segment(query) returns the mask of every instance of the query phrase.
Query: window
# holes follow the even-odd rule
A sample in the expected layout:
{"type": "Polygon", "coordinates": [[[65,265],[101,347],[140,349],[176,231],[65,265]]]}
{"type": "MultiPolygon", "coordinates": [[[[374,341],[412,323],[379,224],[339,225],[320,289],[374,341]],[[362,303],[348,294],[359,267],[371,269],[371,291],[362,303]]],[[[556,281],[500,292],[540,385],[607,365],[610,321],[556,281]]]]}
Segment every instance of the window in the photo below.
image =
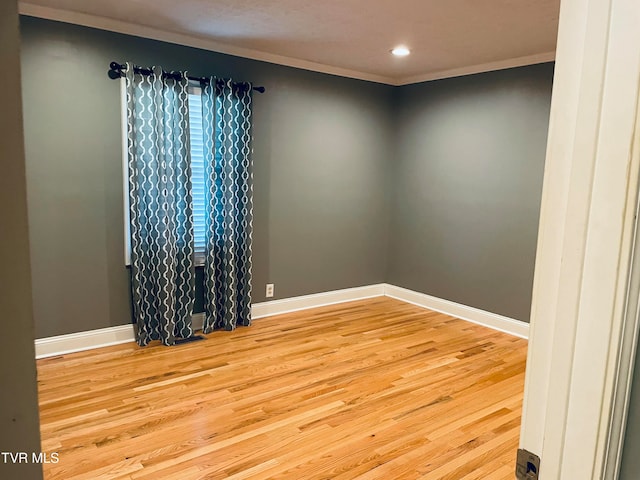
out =
{"type": "MultiPolygon", "coordinates": [[[[204,145],[201,90],[199,86],[191,85],[189,89],[189,116],[192,181],[193,213],[195,265],[203,265],[205,252],[205,168],[203,151],[204,145]]],[[[126,91],[124,78],[121,78],[121,97],[123,140],[123,149],[122,153],[123,159],[124,205],[125,265],[131,265],[131,253],[129,215],[128,161],[126,140],[127,134],[126,91]]]]}
{"type": "Polygon", "coordinates": [[[203,130],[202,107],[201,91],[199,87],[190,87],[189,92],[189,106],[190,140],[192,180],[193,214],[194,238],[195,260],[196,265],[202,265],[204,261],[205,246],[205,166],[203,152],[204,145],[203,130]]]}

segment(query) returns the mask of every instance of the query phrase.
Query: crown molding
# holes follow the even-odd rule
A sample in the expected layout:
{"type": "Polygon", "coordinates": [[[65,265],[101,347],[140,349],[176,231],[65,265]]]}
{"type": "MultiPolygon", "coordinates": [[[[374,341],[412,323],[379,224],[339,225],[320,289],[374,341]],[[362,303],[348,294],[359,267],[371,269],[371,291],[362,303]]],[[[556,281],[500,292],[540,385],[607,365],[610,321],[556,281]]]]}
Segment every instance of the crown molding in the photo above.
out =
{"type": "Polygon", "coordinates": [[[469,75],[518,67],[543,63],[550,62],[555,60],[555,51],[552,51],[543,53],[525,56],[510,59],[491,62],[453,69],[401,78],[393,84],[397,86],[400,86],[442,79],[469,75]]]}
{"type": "Polygon", "coordinates": [[[555,52],[550,52],[441,71],[399,78],[373,74],[289,57],[227,44],[201,37],[163,30],[99,16],[31,4],[27,2],[19,2],[19,13],[23,15],[88,27],[191,47],[310,71],[394,86],[401,86],[429,81],[548,62],[555,60],[555,52]]]}
{"type": "Polygon", "coordinates": [[[230,45],[201,37],[162,30],[118,20],[82,13],[19,2],[19,13],[22,15],[57,21],[155,40],[251,59],[311,71],[372,82],[393,85],[394,78],[361,72],[323,64],[230,45]]]}

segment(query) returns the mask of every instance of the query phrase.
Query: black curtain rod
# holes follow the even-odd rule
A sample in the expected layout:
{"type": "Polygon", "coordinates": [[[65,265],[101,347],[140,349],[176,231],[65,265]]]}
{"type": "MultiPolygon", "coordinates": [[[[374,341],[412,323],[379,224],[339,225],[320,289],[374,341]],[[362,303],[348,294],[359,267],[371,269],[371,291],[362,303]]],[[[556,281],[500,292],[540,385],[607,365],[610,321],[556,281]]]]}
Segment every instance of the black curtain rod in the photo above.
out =
{"type": "MultiPolygon", "coordinates": [[[[120,64],[116,62],[111,62],[108,74],[111,79],[116,79],[124,76],[127,68],[126,64],[120,64]]],[[[133,65],[134,73],[138,74],[147,75],[153,73],[152,69],[133,65]]],[[[166,78],[171,78],[179,80],[181,76],[181,72],[169,72],[163,71],[163,76],[166,78]]],[[[206,77],[197,77],[187,76],[188,80],[196,81],[202,84],[209,83],[210,79],[206,77]]],[[[263,94],[266,90],[266,88],[262,86],[253,86],[253,90],[263,94]]]]}

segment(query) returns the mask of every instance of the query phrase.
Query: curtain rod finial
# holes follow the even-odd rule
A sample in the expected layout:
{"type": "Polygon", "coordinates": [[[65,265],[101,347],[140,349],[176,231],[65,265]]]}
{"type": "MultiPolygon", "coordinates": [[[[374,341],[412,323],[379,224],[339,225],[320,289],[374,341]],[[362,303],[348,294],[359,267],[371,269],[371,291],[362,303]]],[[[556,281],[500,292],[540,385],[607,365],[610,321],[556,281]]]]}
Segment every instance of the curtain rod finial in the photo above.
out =
{"type": "Polygon", "coordinates": [[[109,64],[110,69],[108,73],[109,78],[114,79],[121,78],[123,69],[126,69],[126,65],[122,65],[114,61],[109,64]]]}

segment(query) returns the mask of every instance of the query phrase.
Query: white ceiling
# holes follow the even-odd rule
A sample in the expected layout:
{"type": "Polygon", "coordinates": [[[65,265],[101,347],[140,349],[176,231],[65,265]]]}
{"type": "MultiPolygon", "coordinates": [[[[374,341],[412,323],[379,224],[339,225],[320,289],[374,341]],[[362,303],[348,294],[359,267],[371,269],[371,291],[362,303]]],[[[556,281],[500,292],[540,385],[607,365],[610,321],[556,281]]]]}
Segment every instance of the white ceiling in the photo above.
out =
{"type": "Polygon", "coordinates": [[[22,13],[178,43],[313,70],[396,85],[548,61],[554,58],[560,0],[269,0],[30,0],[19,5],[22,13]],[[388,51],[400,43],[412,49],[412,55],[402,58],[393,57],[388,51]]]}

